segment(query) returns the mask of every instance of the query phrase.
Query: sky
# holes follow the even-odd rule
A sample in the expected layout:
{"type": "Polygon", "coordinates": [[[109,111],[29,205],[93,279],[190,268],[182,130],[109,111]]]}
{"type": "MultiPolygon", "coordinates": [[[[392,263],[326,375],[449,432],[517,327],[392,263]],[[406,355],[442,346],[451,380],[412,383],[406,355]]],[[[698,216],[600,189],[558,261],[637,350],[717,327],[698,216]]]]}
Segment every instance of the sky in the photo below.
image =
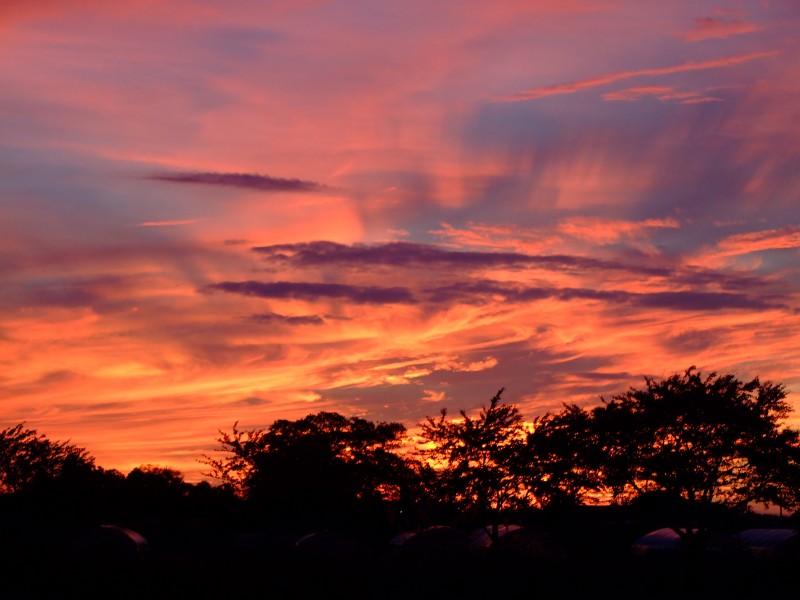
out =
{"type": "Polygon", "coordinates": [[[238,0],[2,0],[0,18],[0,427],[22,422],[48,436],[88,448],[101,466],[126,471],[145,463],[181,469],[191,481],[202,477],[202,454],[213,454],[219,429],[268,427],[277,418],[295,419],[323,410],[379,421],[400,421],[410,428],[444,408],[474,412],[498,391],[530,420],[570,402],[589,407],[654,377],[665,377],[690,368],[782,383],[800,410],[800,5],[797,1],[613,0],[512,1],[238,0]]]}

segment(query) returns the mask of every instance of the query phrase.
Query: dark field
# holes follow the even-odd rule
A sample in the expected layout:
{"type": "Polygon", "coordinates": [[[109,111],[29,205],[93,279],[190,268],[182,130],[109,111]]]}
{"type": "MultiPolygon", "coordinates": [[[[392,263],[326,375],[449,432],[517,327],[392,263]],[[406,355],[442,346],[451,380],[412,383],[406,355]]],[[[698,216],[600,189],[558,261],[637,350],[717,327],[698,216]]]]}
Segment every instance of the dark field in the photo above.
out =
{"type": "MultiPolygon", "coordinates": [[[[699,552],[675,550],[635,554],[629,546],[638,533],[619,523],[577,523],[558,532],[533,525],[524,529],[529,535],[502,538],[492,547],[480,549],[469,546],[467,537],[453,533],[412,546],[393,545],[387,539],[359,540],[336,534],[318,535],[298,544],[298,535],[254,532],[236,533],[188,523],[142,523],[148,542],[146,550],[85,534],[87,530],[7,526],[4,536],[3,598],[534,598],[604,597],[608,598],[794,598],[800,588],[800,558],[795,547],[757,555],[729,542],[699,552]]],[[[788,524],[763,519],[746,525],[763,527],[788,524]]]]}

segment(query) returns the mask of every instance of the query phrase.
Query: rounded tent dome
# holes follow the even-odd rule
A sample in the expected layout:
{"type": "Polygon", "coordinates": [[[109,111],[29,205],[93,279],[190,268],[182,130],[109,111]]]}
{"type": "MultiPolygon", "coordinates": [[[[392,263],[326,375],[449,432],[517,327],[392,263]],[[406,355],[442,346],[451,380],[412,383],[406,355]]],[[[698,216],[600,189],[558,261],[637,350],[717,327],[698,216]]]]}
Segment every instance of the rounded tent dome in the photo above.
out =
{"type": "Polygon", "coordinates": [[[771,556],[782,556],[788,554],[800,552],[800,533],[797,529],[785,528],[754,528],[741,531],[736,537],[741,549],[752,556],[766,557],[771,556]]]}
{"type": "Polygon", "coordinates": [[[150,549],[148,541],[139,533],[127,528],[114,525],[103,525],[82,530],[73,536],[68,546],[68,550],[73,560],[108,562],[134,562],[142,560],[149,555],[150,549]]]}
{"type": "Polygon", "coordinates": [[[680,535],[672,528],[667,527],[652,531],[640,537],[634,541],[631,547],[632,551],[636,554],[646,554],[662,552],[674,552],[684,550],[684,543],[680,535]]]}
{"type": "Polygon", "coordinates": [[[438,560],[457,557],[463,554],[468,550],[469,538],[463,531],[447,526],[432,526],[416,532],[407,532],[392,539],[390,543],[399,553],[402,557],[423,560],[438,560]]]}
{"type": "Polygon", "coordinates": [[[296,557],[304,559],[334,561],[344,561],[355,560],[361,557],[363,553],[362,545],[356,540],[347,536],[328,531],[318,531],[302,537],[294,543],[293,552],[296,557]]]}
{"type": "MultiPolygon", "coordinates": [[[[474,551],[479,551],[486,550],[491,547],[494,541],[492,538],[492,526],[486,526],[472,531],[469,536],[470,544],[470,549],[474,551]]],[[[512,532],[523,528],[519,525],[513,524],[511,525],[499,525],[497,531],[498,539],[512,532]]]]}

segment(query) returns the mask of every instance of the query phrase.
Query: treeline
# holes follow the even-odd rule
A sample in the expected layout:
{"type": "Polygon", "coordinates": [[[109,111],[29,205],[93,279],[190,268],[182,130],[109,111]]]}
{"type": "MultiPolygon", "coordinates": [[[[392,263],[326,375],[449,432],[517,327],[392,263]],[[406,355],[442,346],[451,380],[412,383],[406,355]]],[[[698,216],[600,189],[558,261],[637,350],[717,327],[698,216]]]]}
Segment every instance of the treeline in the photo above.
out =
{"type": "Polygon", "coordinates": [[[445,410],[419,424],[419,438],[411,440],[403,423],[371,421],[323,411],[295,421],[278,420],[266,429],[220,431],[218,452],[200,459],[218,485],[185,483],[182,473],[169,468],[145,465],[126,474],[100,467],[85,449],[52,440],[20,424],[0,432],[0,509],[32,517],[78,523],[113,522],[142,529],[153,519],[210,519],[223,526],[278,532],[338,531],[384,539],[393,534],[444,523],[466,530],[485,525],[495,538],[499,527],[542,511],[563,511],[598,503],[648,506],[691,544],[699,544],[723,515],[745,514],[755,502],[793,510],[800,502],[800,432],[785,425],[791,411],[783,385],[754,379],[744,383],[732,375],[702,374],[693,367],[683,373],[646,383],[588,409],[571,404],[526,423],[518,408],[502,401],[502,388],[476,416],[462,412],[454,417],[445,410]]]}
{"type": "Polygon", "coordinates": [[[85,449],[66,442],[52,441],[36,431],[19,424],[0,431],[0,524],[7,527],[11,522],[74,527],[105,523],[119,523],[130,527],[152,518],[186,517],[191,514],[198,515],[217,510],[234,501],[232,493],[224,488],[214,487],[208,482],[193,484],[185,482],[183,474],[175,469],[144,464],[126,474],[96,465],[94,457],[85,449]]]}

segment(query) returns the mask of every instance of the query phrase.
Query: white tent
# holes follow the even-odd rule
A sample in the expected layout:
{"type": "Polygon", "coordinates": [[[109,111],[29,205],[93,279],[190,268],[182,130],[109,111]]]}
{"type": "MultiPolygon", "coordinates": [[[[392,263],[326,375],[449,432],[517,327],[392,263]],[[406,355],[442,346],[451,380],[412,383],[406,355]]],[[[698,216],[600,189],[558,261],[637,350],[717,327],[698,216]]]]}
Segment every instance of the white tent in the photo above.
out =
{"type": "MultiPolygon", "coordinates": [[[[469,537],[470,541],[470,550],[477,551],[486,550],[492,546],[493,540],[491,535],[492,531],[492,526],[488,526],[479,528],[470,533],[469,537]]],[[[498,525],[497,537],[500,538],[508,533],[521,529],[521,525],[498,525]]]]}
{"type": "Polygon", "coordinates": [[[293,549],[294,556],[302,559],[336,561],[349,561],[356,560],[362,557],[364,549],[358,541],[350,537],[336,533],[324,530],[304,536],[295,542],[293,549]]]}
{"type": "Polygon", "coordinates": [[[113,525],[102,525],[98,527],[87,528],[75,534],[70,541],[69,548],[73,558],[81,558],[85,560],[97,560],[109,562],[135,562],[143,560],[148,556],[150,549],[148,541],[140,534],[124,527],[113,525]]]}
{"type": "Polygon", "coordinates": [[[754,528],[742,531],[736,537],[742,549],[747,553],[753,556],[765,557],[770,556],[780,556],[790,553],[800,551],[800,534],[797,530],[788,528],[754,528]]]}
{"type": "Polygon", "coordinates": [[[683,540],[675,530],[671,528],[662,528],[650,532],[640,537],[634,541],[631,547],[634,554],[641,555],[656,553],[668,553],[680,551],[684,548],[683,540]]]}
{"type": "Polygon", "coordinates": [[[432,526],[419,531],[404,533],[394,537],[389,543],[401,557],[423,560],[429,560],[453,558],[462,554],[467,551],[469,543],[467,535],[460,530],[447,526],[432,526]]]}

